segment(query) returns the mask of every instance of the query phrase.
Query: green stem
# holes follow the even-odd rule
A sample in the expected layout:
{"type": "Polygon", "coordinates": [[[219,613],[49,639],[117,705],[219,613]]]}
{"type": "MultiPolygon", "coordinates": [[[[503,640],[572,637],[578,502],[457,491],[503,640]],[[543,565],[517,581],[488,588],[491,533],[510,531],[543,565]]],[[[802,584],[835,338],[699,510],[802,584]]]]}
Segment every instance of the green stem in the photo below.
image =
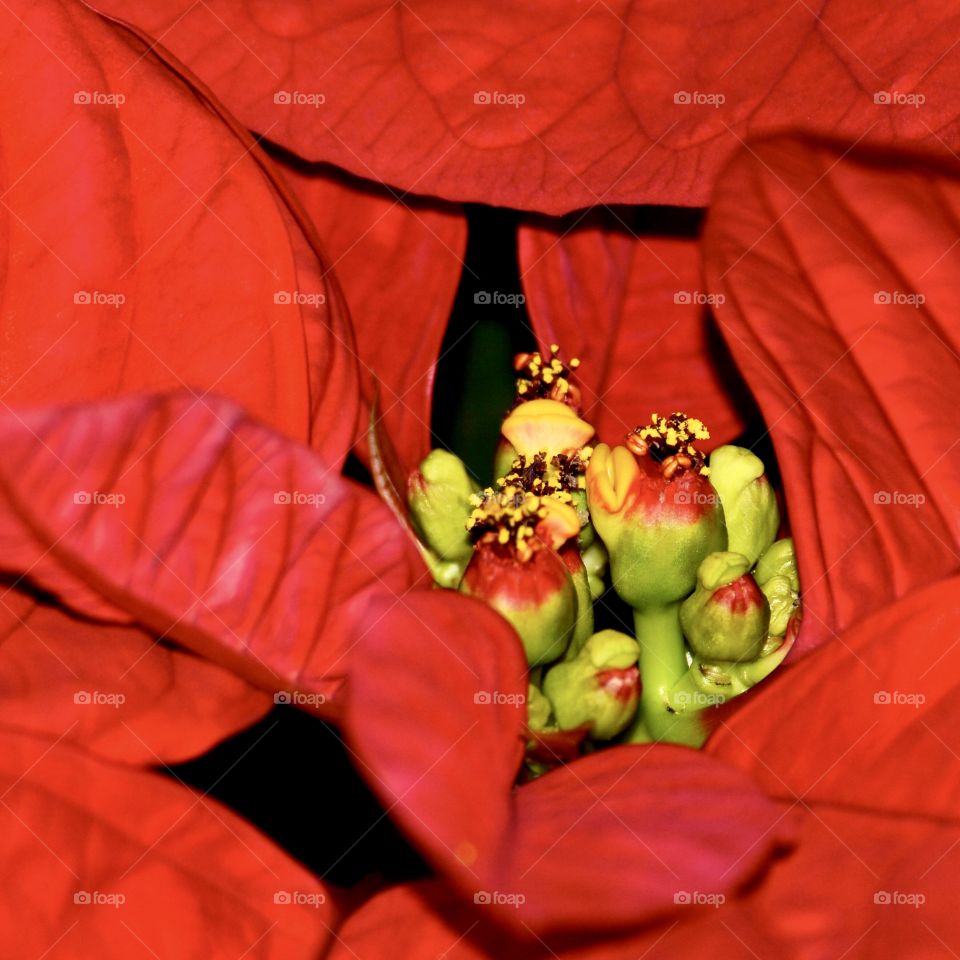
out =
{"type": "Polygon", "coordinates": [[[640,646],[641,700],[637,718],[625,738],[627,742],[665,741],[700,746],[703,741],[703,731],[697,718],[673,713],[668,707],[671,688],[686,674],[688,668],[684,640],[679,621],[679,602],[667,606],[634,611],[635,633],[640,646]]]}

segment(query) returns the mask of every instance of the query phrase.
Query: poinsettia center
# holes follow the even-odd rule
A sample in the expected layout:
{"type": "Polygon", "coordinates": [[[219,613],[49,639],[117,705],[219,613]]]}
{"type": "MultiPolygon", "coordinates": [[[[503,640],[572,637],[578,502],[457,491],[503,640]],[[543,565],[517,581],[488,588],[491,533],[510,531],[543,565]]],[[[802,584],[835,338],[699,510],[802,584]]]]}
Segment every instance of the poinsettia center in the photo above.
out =
{"type": "Polygon", "coordinates": [[[780,523],[777,504],[760,460],[751,451],[728,445],[712,451],[709,464],[700,444],[711,436],[703,421],[678,410],[665,417],[653,412],[650,422],[630,432],[623,446],[591,445],[595,428],[581,416],[579,391],[569,378],[579,363],[562,361],[557,345],[551,345],[549,358],[532,352],[516,357],[517,396],[502,423],[493,484],[478,490],[454,455],[433,450],[408,495],[418,528],[426,532],[428,551],[446,562],[436,567],[447,577],[454,568],[457,589],[494,607],[515,629],[529,663],[527,776],[609,742],[664,740],[700,745],[707,734],[701,711],[746,691],[781,663],[795,636],[799,599],[792,539],[774,542],[780,523]],[[633,633],[595,627],[595,604],[609,584],[633,612],[633,633]]]}

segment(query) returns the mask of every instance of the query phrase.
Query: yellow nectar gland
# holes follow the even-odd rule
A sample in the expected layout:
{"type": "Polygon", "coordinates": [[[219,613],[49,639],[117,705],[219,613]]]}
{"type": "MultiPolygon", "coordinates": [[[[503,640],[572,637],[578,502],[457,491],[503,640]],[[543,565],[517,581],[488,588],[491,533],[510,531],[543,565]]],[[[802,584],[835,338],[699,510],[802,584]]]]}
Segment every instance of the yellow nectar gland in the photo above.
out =
{"type": "Polygon", "coordinates": [[[710,433],[702,421],[678,411],[665,418],[652,412],[650,423],[629,433],[625,441],[627,448],[637,456],[652,456],[659,464],[664,478],[669,480],[686,470],[697,470],[701,476],[709,476],[709,470],[705,456],[693,442],[710,439],[710,433]]]}

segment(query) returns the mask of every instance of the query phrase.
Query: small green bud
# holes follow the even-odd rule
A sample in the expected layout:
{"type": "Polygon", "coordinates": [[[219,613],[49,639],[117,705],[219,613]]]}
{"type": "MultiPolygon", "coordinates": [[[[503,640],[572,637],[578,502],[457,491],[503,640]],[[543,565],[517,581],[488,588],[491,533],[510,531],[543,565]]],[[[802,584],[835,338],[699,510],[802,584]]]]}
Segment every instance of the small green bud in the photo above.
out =
{"type": "Polygon", "coordinates": [[[565,655],[565,659],[570,659],[578,653],[594,630],[594,612],[588,572],[576,544],[569,542],[558,551],[569,571],[575,588],[577,601],[577,612],[576,623],[570,644],[565,655]]]}
{"type": "Polygon", "coordinates": [[[459,587],[461,592],[484,600],[510,622],[520,637],[530,666],[539,666],[556,660],[564,654],[574,632],[577,613],[577,593],[566,564],[554,549],[538,543],[526,559],[521,559],[513,544],[501,545],[495,542],[480,542],[475,548],[459,587]]]}
{"type": "Polygon", "coordinates": [[[710,479],[723,505],[728,541],[727,549],[744,555],[752,566],[773,541],[779,526],[780,518],[775,494],[765,475],[763,462],[748,449],[726,444],[714,450],[709,459],[710,479]]]}
{"type": "Polygon", "coordinates": [[[463,462],[454,454],[435,448],[422,462],[418,470],[412,473],[408,482],[408,500],[414,525],[429,548],[442,560],[464,563],[470,558],[473,549],[465,524],[471,509],[469,498],[480,489],[469,475],[463,462]]]}
{"type": "Polygon", "coordinates": [[[680,606],[680,625],[694,654],[706,659],[735,662],[754,660],[760,655],[767,637],[770,620],[770,609],[766,598],[749,572],[751,562],[743,555],[732,552],[717,552],[704,559],[697,571],[697,586],[693,594],[680,606]]]}
{"type": "Polygon", "coordinates": [[[601,540],[595,538],[590,546],[583,550],[582,557],[588,576],[591,597],[594,601],[604,594],[606,587],[604,580],[607,569],[609,558],[607,551],[601,540]]]}
{"type": "Polygon", "coordinates": [[[552,711],[550,702],[534,683],[529,683],[527,698],[527,725],[531,731],[540,732],[544,731],[548,728],[552,711]]]}
{"type": "Polygon", "coordinates": [[[636,665],[640,653],[638,643],[627,635],[615,630],[604,630],[590,636],[576,658],[556,665],[548,670],[543,682],[543,692],[550,701],[559,727],[566,730],[589,725],[591,738],[603,740],[611,739],[626,729],[636,713],[639,697],[639,674],[636,665]]]}
{"type": "Polygon", "coordinates": [[[790,619],[797,607],[798,595],[793,589],[789,577],[777,575],[772,577],[761,585],[761,589],[768,602],[770,609],[769,635],[776,637],[784,636],[790,619]]]}
{"type": "Polygon", "coordinates": [[[754,572],[754,577],[761,586],[775,576],[782,576],[788,579],[794,592],[799,592],[799,582],[793,538],[784,538],[773,543],[761,556],[754,572]]]}
{"type": "Polygon", "coordinates": [[[593,452],[587,472],[587,496],[593,523],[609,554],[613,585],[620,597],[637,610],[665,606],[685,598],[694,587],[698,565],[706,555],[725,546],[726,540],[722,507],[707,477],[697,470],[667,471],[662,464],[646,456],[639,460],[627,447],[610,448],[600,443],[593,452]]]}

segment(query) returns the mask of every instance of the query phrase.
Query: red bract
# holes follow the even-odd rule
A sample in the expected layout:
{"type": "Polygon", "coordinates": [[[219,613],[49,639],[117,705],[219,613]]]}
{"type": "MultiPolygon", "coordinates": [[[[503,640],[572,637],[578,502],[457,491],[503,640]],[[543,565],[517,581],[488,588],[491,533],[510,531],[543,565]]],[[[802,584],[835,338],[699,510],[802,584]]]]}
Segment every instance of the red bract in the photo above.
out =
{"type": "Polygon", "coordinates": [[[799,559],[805,617],[798,644],[800,652],[825,641],[885,603],[956,568],[959,531],[956,510],[960,489],[960,451],[950,415],[960,371],[960,334],[955,320],[960,256],[955,245],[955,220],[960,212],[960,180],[955,169],[941,169],[920,158],[878,155],[827,144],[809,145],[787,138],[758,144],[733,164],[718,190],[706,229],[705,244],[710,288],[726,293],[727,303],[715,319],[759,403],[775,445],[799,559]]]}
{"type": "Polygon", "coordinates": [[[305,0],[292,4],[217,2],[191,5],[187,0],[161,6],[137,0],[107,0],[104,9],[145,26],[210,82],[243,122],[309,159],[328,161],[407,190],[558,213],[602,202],[706,202],[717,169],[746,136],[794,124],[851,137],[936,141],[957,134],[950,90],[958,54],[946,39],[955,25],[932,0],[905,3],[875,18],[851,0],[816,10],[803,4],[681,4],[665,9],[621,1],[588,5],[569,0],[536,9],[520,2],[449,4],[436,0],[398,4],[348,2],[327,9],[305,0]],[[906,97],[924,95],[922,112],[906,97]]]}
{"type": "Polygon", "coordinates": [[[253,422],[226,401],[210,398],[200,407],[187,394],[165,398],[132,398],[99,405],[6,416],[0,426],[5,466],[0,468],[0,565],[22,573],[88,616],[143,623],[153,632],[218,661],[270,691],[292,688],[315,695],[311,702],[319,712],[330,712],[354,643],[356,618],[365,612],[371,596],[385,590],[400,603],[405,590],[426,574],[413,548],[376,497],[344,480],[309,450],[253,422]]]}
{"type": "Polygon", "coordinates": [[[560,344],[565,354],[583,359],[575,380],[582,391],[586,418],[596,426],[598,437],[614,445],[655,411],[666,413],[681,409],[708,422],[712,434],[706,449],[731,440],[742,430],[750,402],[731,363],[727,361],[706,310],[722,307],[706,291],[693,219],[676,210],[677,235],[657,233],[663,226],[644,226],[644,217],[624,208],[574,215],[562,220],[532,220],[521,228],[519,239],[520,268],[532,322],[543,351],[552,343],[560,344]]]}
{"type": "Polygon", "coordinates": [[[76,742],[86,750],[115,760],[149,765],[181,761],[201,753],[223,737],[258,720],[273,702],[267,694],[254,692],[242,678],[182,650],[172,648],[139,627],[87,622],[11,588],[0,597],[0,722],[7,726],[76,742]]]}
{"type": "Polygon", "coordinates": [[[351,340],[348,327],[322,277],[313,240],[271,181],[265,161],[247,133],[225,119],[216,104],[170,69],[156,48],[75,4],[50,1],[38,4],[19,3],[0,11],[6,79],[0,99],[4,158],[2,229],[8,267],[4,279],[3,403],[23,405],[93,399],[129,390],[191,388],[201,404],[208,390],[240,399],[253,414],[300,439],[314,434],[331,462],[343,455],[354,430],[355,365],[343,345],[351,340]]]}
{"type": "MultiPolygon", "coordinates": [[[[144,41],[76,4],[50,2],[6,6],[1,13],[6,82],[0,94],[4,164],[0,229],[7,252],[3,302],[2,407],[105,397],[129,390],[187,387],[198,410],[208,410],[208,391],[231,394],[260,417],[296,438],[313,438],[333,467],[341,462],[354,431],[356,374],[344,314],[337,308],[336,289],[323,279],[317,239],[248,135],[144,41]]],[[[7,591],[0,602],[10,621],[0,652],[9,695],[2,708],[52,734],[69,733],[108,755],[144,762],[183,759],[251,722],[268,709],[269,699],[229,673],[161,644],[138,628],[94,629],[7,591]],[[71,696],[98,691],[129,698],[123,707],[75,704],[71,696]]]]}
{"type": "Polygon", "coordinates": [[[16,727],[4,729],[0,754],[0,785],[2,792],[0,844],[7,880],[0,921],[6,937],[6,955],[74,960],[79,957],[166,956],[228,960],[243,956],[266,960],[315,957],[327,937],[334,907],[321,884],[231,811],[159,774],[110,766],[60,741],[22,733],[16,727]]]}
{"type": "Polygon", "coordinates": [[[318,228],[330,260],[330,267],[343,287],[356,334],[362,386],[368,410],[375,397],[382,428],[406,455],[405,469],[413,469],[430,448],[430,417],[435,367],[460,276],[466,244],[466,221],[461,209],[454,205],[422,200],[324,168],[287,163],[282,170],[318,228]]]}
{"type": "MultiPolygon", "coordinates": [[[[318,241],[248,135],[144,41],[107,23],[78,3],[6,5],[0,15],[5,84],[0,96],[4,166],[1,233],[6,250],[2,414],[29,437],[16,405],[98,398],[129,390],[187,388],[179,414],[216,418],[212,390],[240,398],[260,417],[293,437],[314,440],[335,473],[356,427],[356,372],[336,287],[323,280],[318,241]]],[[[161,627],[149,632],[108,599],[97,596],[80,618],[57,607],[29,578],[44,571],[18,562],[64,509],[117,509],[117,496],[79,482],[72,493],[50,489],[42,469],[20,494],[48,518],[9,539],[2,566],[16,574],[3,585],[0,666],[2,672],[4,864],[10,881],[3,927],[8,951],[21,956],[127,956],[134,953],[222,958],[316,956],[333,913],[320,884],[237,817],[165,778],[102,762],[161,765],[193,756],[262,716],[273,700],[232,671],[171,646],[161,627]]],[[[99,559],[106,577],[132,555],[107,550],[99,559]]],[[[98,446],[96,429],[71,450],[82,458],[98,446]]],[[[172,618],[185,631],[194,601],[172,618]]],[[[13,444],[2,452],[7,469],[20,460],[13,444]]],[[[161,582],[144,569],[153,601],[161,582]]],[[[172,549],[179,532],[169,528],[162,550],[172,549]]],[[[143,505],[130,530],[149,517],[150,505],[143,505]]],[[[189,477],[180,492],[193,504],[189,477]]],[[[172,417],[153,436],[178,426],[172,417]]]]}

